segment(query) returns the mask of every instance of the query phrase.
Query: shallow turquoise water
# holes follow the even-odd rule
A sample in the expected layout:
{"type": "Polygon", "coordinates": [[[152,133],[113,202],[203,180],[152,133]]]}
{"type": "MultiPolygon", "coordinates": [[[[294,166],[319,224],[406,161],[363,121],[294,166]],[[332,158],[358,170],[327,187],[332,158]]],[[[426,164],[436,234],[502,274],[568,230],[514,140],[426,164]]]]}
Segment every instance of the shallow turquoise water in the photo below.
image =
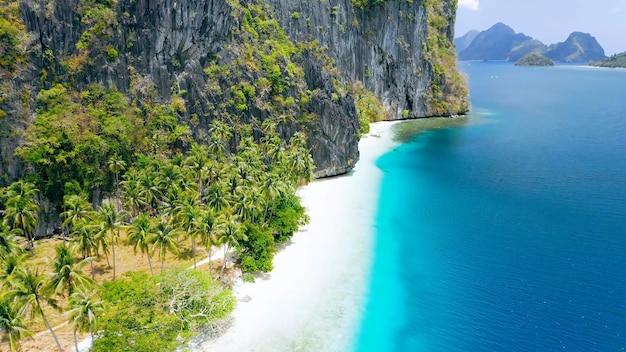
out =
{"type": "Polygon", "coordinates": [[[469,120],[484,122],[461,127],[425,132],[380,158],[377,165],[384,171],[378,212],[375,250],[368,297],[354,351],[623,351],[626,347],[626,70],[609,70],[570,66],[550,68],[520,68],[507,64],[464,62],[460,66],[469,76],[473,113],[469,120]]]}

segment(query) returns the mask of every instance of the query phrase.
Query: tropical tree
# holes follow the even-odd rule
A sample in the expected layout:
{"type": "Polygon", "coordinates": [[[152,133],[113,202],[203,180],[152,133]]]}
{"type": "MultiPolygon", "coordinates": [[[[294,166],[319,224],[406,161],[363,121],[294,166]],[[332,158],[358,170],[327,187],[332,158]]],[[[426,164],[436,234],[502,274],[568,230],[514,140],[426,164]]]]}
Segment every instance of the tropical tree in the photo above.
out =
{"type": "Polygon", "coordinates": [[[216,232],[218,225],[217,218],[213,210],[209,207],[207,207],[196,220],[198,222],[197,226],[200,236],[201,245],[205,247],[209,255],[209,274],[212,270],[211,262],[212,250],[213,245],[217,244],[216,232]]]}
{"type": "Polygon", "coordinates": [[[191,240],[192,244],[192,252],[194,264],[194,270],[196,267],[196,239],[199,234],[199,227],[200,223],[199,220],[202,214],[198,198],[196,196],[196,192],[188,192],[174,209],[174,217],[181,228],[191,240]]]}
{"type": "Polygon", "coordinates": [[[108,242],[111,244],[113,261],[113,281],[116,277],[116,260],[115,245],[119,239],[119,230],[123,224],[122,221],[123,214],[117,211],[114,204],[110,203],[106,203],[98,210],[101,226],[101,230],[104,238],[108,238],[108,242]]]}
{"type": "Polygon", "coordinates": [[[120,182],[120,176],[119,178],[120,173],[126,169],[126,162],[117,155],[114,155],[109,159],[108,164],[109,170],[113,173],[114,179],[115,195],[116,201],[119,208],[121,206],[120,201],[119,188],[120,182]]]}
{"type": "Polygon", "coordinates": [[[262,210],[264,201],[256,187],[249,187],[245,188],[241,188],[237,193],[236,196],[238,200],[235,204],[234,208],[235,214],[239,216],[240,219],[247,222],[254,223],[256,218],[258,220],[258,215],[262,210]]]}
{"type": "Polygon", "coordinates": [[[34,245],[34,234],[38,224],[38,215],[40,208],[37,199],[39,191],[33,184],[20,180],[10,185],[4,194],[5,212],[3,222],[12,229],[18,229],[22,235],[26,237],[29,245],[29,249],[32,249],[34,245]]]}
{"type": "Polygon", "coordinates": [[[56,294],[63,296],[65,292],[69,298],[77,287],[91,285],[93,282],[83,274],[82,268],[92,259],[83,259],[81,262],[76,260],[70,247],[65,242],[55,246],[56,256],[52,264],[53,272],[49,279],[49,284],[56,294]]]}
{"type": "Polygon", "coordinates": [[[92,218],[95,213],[91,204],[83,197],[79,195],[69,195],[64,198],[64,205],[65,211],[60,214],[64,219],[63,226],[67,226],[71,233],[72,232],[77,223],[84,219],[88,219],[92,218]]]}
{"type": "Polygon", "coordinates": [[[120,181],[121,189],[121,195],[123,199],[125,208],[130,209],[132,217],[136,217],[141,209],[147,204],[145,199],[142,185],[139,178],[140,174],[137,169],[131,168],[124,176],[124,181],[120,181]]]}
{"type": "Polygon", "coordinates": [[[9,256],[17,253],[21,251],[19,245],[16,240],[15,231],[11,230],[7,224],[0,222],[0,263],[4,261],[9,256]]]}
{"type": "Polygon", "coordinates": [[[141,187],[141,199],[142,203],[149,207],[152,215],[154,215],[158,206],[158,202],[161,196],[161,190],[159,187],[159,176],[158,172],[147,169],[141,172],[139,176],[139,180],[141,187]]]}
{"type": "Polygon", "coordinates": [[[208,179],[208,167],[210,163],[210,159],[208,157],[209,153],[208,149],[204,146],[200,144],[194,143],[192,146],[188,156],[185,160],[185,166],[192,172],[195,177],[198,187],[198,197],[201,198],[203,194],[205,194],[205,186],[204,179],[205,174],[208,179]]]}
{"type": "Polygon", "coordinates": [[[225,209],[229,206],[228,198],[226,192],[226,186],[221,182],[217,182],[212,184],[209,188],[208,195],[208,200],[207,202],[209,206],[219,212],[225,209]]]}
{"type": "Polygon", "coordinates": [[[10,254],[6,256],[0,264],[2,264],[0,268],[0,289],[5,290],[9,290],[11,287],[13,279],[17,272],[23,267],[25,262],[30,255],[27,253],[19,252],[15,252],[10,254]]]}
{"type": "Polygon", "coordinates": [[[14,304],[14,303],[7,293],[0,295],[0,333],[2,333],[2,341],[9,341],[9,351],[14,352],[22,351],[20,340],[21,340],[27,337],[31,337],[34,335],[27,328],[26,322],[22,319],[24,318],[19,314],[18,306],[14,304]]]}
{"type": "Polygon", "coordinates": [[[75,345],[75,350],[78,351],[78,346],[77,331],[90,331],[91,341],[91,347],[93,347],[95,337],[94,334],[94,327],[97,316],[104,310],[103,303],[97,299],[97,295],[95,289],[80,288],[69,297],[69,313],[70,325],[72,326],[73,330],[75,345]]]}
{"type": "Polygon", "coordinates": [[[220,277],[222,277],[226,266],[228,257],[227,256],[229,250],[234,247],[238,244],[240,240],[245,240],[246,236],[242,230],[241,225],[234,216],[230,216],[226,221],[220,228],[217,233],[217,239],[219,243],[223,244],[224,248],[224,255],[223,264],[220,273],[220,277]]]}
{"type": "Polygon", "coordinates": [[[150,252],[150,242],[154,235],[154,227],[152,219],[148,215],[147,213],[140,213],[133,221],[128,230],[128,242],[134,245],[135,254],[139,250],[147,256],[151,274],[154,275],[150,252]]]}
{"type": "Polygon", "coordinates": [[[209,131],[210,136],[209,139],[209,150],[213,156],[215,156],[216,160],[221,161],[227,156],[228,146],[229,142],[233,136],[233,128],[228,124],[218,119],[214,119],[211,124],[212,125],[209,131]]]}
{"type": "Polygon", "coordinates": [[[91,267],[91,278],[94,279],[95,273],[93,259],[93,255],[98,251],[98,237],[99,227],[98,225],[86,220],[82,220],[73,225],[74,230],[72,234],[73,248],[82,254],[82,259],[88,259],[91,267]]]}
{"type": "Polygon", "coordinates": [[[22,314],[30,313],[30,319],[33,319],[36,315],[40,316],[51,333],[54,339],[59,351],[63,350],[57,337],[44,312],[42,304],[45,303],[54,308],[58,308],[56,301],[52,296],[53,292],[46,283],[44,276],[40,273],[38,268],[33,268],[26,267],[17,271],[13,277],[12,284],[13,289],[8,293],[9,297],[14,298],[19,307],[19,313],[22,314]]]}
{"type": "Polygon", "coordinates": [[[154,233],[150,240],[153,245],[151,249],[158,251],[161,262],[161,274],[164,270],[165,257],[168,250],[177,255],[179,248],[177,240],[178,232],[169,219],[161,216],[161,220],[157,224],[154,233]]]}

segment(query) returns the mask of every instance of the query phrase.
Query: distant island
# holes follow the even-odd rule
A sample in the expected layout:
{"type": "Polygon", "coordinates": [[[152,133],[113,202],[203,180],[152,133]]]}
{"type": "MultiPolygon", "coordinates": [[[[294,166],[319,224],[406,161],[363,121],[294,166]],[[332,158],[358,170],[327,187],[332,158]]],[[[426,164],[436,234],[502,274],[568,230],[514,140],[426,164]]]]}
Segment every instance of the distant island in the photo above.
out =
{"type": "Polygon", "coordinates": [[[597,67],[618,68],[626,68],[626,52],[625,52],[613,55],[610,57],[600,61],[594,62],[593,62],[589,65],[597,67]]]}
{"type": "Polygon", "coordinates": [[[552,60],[548,58],[543,55],[533,52],[531,52],[523,57],[515,63],[515,66],[553,66],[556,64],[552,60]]]}
{"type": "Polygon", "coordinates": [[[572,63],[586,63],[602,60],[606,58],[604,50],[594,37],[587,33],[575,32],[571,33],[565,41],[547,46],[540,41],[521,33],[517,33],[510,27],[502,23],[498,23],[484,31],[478,33],[474,30],[454,40],[459,60],[476,60],[499,61],[516,62],[529,53],[538,53],[554,61],[572,63]]]}

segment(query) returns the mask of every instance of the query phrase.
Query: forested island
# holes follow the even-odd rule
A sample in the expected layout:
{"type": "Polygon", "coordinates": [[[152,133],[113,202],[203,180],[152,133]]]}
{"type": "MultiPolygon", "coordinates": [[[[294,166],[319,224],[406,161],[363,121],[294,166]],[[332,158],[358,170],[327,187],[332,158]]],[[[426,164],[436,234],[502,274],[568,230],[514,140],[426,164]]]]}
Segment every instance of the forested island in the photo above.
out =
{"type": "Polygon", "coordinates": [[[595,62],[593,62],[589,65],[597,67],[618,68],[626,68],[626,52],[622,53],[621,53],[613,55],[603,60],[595,62]]]}
{"type": "Polygon", "coordinates": [[[254,273],[271,271],[274,254],[308,218],[295,190],[315,178],[346,173],[358,160],[358,140],[373,121],[462,114],[469,109],[466,84],[458,71],[451,37],[457,1],[431,0],[420,2],[333,0],[318,2],[275,0],[210,0],[204,3],[176,2],[71,0],[66,2],[52,1],[43,6],[30,2],[0,0],[0,171],[0,335],[10,352],[53,346],[60,352],[91,335],[94,350],[172,351],[202,329],[216,335],[228,326],[228,316],[237,303],[230,289],[235,278],[254,282],[254,273]],[[392,34],[399,40],[383,45],[377,41],[392,34]]]}
{"type": "Polygon", "coordinates": [[[524,56],[519,60],[515,64],[515,66],[555,66],[554,62],[548,58],[540,54],[532,52],[524,56]]]}

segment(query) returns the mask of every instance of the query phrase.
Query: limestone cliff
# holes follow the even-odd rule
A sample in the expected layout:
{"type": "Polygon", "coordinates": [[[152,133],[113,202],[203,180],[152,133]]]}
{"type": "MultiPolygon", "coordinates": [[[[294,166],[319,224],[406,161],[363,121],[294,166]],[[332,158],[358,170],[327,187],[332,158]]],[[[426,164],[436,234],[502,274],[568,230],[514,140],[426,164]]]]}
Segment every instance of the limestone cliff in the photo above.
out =
{"type": "Polygon", "coordinates": [[[175,98],[184,105],[179,111],[179,119],[190,127],[196,140],[206,137],[212,120],[218,118],[237,125],[278,116],[280,135],[287,140],[298,130],[306,130],[318,177],[341,174],[351,169],[358,159],[358,120],[350,85],[359,80],[380,98],[389,111],[387,119],[412,118],[462,113],[468,110],[466,84],[457,72],[452,42],[456,4],[455,0],[376,1],[377,5],[354,8],[351,0],[82,0],[23,0],[19,2],[2,0],[14,10],[10,16],[2,12],[3,19],[23,26],[12,40],[0,38],[2,46],[13,45],[21,58],[14,66],[0,67],[2,82],[0,164],[4,184],[18,175],[23,167],[12,153],[22,141],[21,134],[34,119],[37,93],[60,82],[79,92],[94,84],[117,89],[138,105],[148,99],[171,101],[175,98]],[[255,87],[251,94],[245,90],[248,85],[255,87]]]}

